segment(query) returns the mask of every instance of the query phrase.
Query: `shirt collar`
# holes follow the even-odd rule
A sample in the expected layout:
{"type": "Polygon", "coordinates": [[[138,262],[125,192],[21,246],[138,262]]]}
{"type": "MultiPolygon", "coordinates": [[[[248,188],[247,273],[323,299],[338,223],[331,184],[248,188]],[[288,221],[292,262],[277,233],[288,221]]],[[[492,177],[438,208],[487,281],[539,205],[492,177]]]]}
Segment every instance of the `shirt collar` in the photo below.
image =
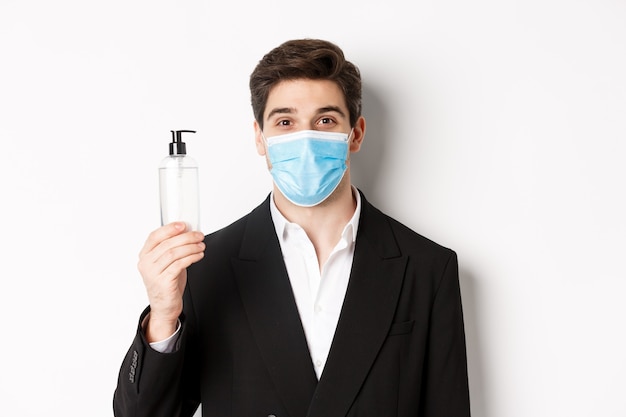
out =
{"type": "MultiPolygon", "coordinates": [[[[349,222],[345,226],[342,233],[342,239],[346,239],[350,243],[356,242],[357,233],[361,210],[361,199],[360,194],[354,185],[352,188],[352,193],[355,197],[356,201],[356,208],[349,222]]],[[[275,229],[281,245],[284,243],[288,230],[287,225],[290,224],[296,225],[288,221],[277,208],[274,201],[274,194],[272,190],[270,198],[270,210],[275,229]]]]}

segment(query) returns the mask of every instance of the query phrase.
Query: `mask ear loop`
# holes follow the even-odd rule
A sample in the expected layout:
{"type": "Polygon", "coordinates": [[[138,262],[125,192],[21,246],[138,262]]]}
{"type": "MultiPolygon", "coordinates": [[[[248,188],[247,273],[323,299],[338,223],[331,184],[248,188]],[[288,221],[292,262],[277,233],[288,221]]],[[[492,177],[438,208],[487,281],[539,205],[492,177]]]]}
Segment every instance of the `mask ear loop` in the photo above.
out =
{"type": "Polygon", "coordinates": [[[269,143],[267,139],[264,134],[263,130],[260,130],[260,134],[262,138],[266,148],[266,153],[269,152],[269,143]]]}
{"type": "Polygon", "coordinates": [[[354,128],[353,127],[348,135],[346,142],[347,142],[346,157],[346,159],[344,160],[349,161],[350,159],[350,153],[351,155],[350,148],[350,143],[354,132],[354,128]]]}
{"type": "Polygon", "coordinates": [[[351,130],[348,136],[347,141],[349,143],[350,143],[354,132],[354,128],[351,128],[351,130]]]}

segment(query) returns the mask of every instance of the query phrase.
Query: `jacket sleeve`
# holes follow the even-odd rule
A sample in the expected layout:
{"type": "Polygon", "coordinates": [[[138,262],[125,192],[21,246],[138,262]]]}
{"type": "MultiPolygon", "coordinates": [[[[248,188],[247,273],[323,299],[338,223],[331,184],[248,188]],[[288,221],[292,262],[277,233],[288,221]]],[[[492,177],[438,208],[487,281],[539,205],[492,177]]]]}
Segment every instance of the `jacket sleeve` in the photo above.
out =
{"type": "Polygon", "coordinates": [[[181,319],[180,347],[175,351],[170,353],[160,353],[150,347],[144,335],[141,323],[149,311],[148,307],[141,315],[136,335],[122,363],[113,400],[113,408],[115,417],[170,417],[174,416],[189,417],[193,415],[199,404],[199,395],[194,395],[197,391],[197,386],[194,382],[195,375],[185,367],[185,360],[188,355],[186,347],[188,340],[188,328],[183,315],[181,319]]]}
{"type": "Polygon", "coordinates": [[[423,411],[420,415],[431,417],[470,417],[470,412],[466,349],[462,308],[458,272],[457,256],[453,251],[444,269],[433,302],[430,321],[430,330],[425,374],[423,411]]]}

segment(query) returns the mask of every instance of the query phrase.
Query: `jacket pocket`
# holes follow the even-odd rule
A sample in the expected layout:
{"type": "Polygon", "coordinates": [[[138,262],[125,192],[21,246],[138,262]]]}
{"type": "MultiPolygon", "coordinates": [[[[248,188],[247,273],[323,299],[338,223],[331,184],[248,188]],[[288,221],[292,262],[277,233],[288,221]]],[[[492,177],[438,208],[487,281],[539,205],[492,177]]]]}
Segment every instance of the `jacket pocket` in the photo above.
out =
{"type": "Polygon", "coordinates": [[[411,332],[414,324],[414,320],[410,320],[410,321],[403,322],[393,323],[390,329],[388,334],[389,336],[407,334],[411,332]]]}

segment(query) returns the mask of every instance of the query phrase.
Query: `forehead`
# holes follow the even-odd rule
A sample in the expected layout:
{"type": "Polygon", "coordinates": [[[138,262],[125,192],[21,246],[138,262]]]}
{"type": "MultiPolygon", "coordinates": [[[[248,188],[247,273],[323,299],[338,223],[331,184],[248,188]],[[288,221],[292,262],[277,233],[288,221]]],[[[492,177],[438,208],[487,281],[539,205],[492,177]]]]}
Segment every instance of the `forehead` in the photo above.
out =
{"type": "Polygon", "coordinates": [[[347,115],[348,111],[344,95],[338,84],[333,81],[325,80],[298,79],[282,81],[272,87],[268,96],[264,114],[264,120],[276,109],[291,109],[296,113],[305,115],[317,112],[319,108],[333,107],[337,107],[342,109],[347,115]]]}

